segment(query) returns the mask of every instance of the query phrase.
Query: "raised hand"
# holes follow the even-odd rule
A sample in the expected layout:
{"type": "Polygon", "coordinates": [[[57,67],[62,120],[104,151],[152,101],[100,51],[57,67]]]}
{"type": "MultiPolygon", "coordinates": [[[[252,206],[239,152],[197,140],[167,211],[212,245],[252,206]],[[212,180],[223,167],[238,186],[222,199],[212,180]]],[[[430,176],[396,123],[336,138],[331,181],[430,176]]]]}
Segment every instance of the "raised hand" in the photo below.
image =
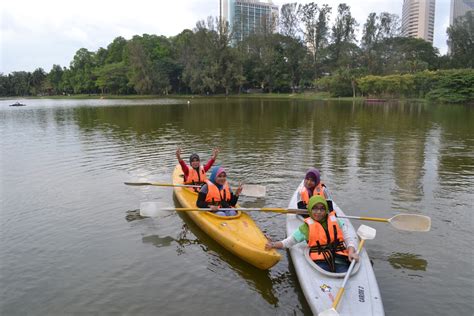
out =
{"type": "Polygon", "coordinates": [[[214,148],[212,152],[211,158],[214,160],[216,160],[218,155],[220,151],[219,148],[214,148]]]}
{"type": "Polygon", "coordinates": [[[182,160],[181,155],[181,149],[179,146],[176,151],[176,156],[179,161],[182,160]]]}
{"type": "Polygon", "coordinates": [[[239,185],[237,189],[236,190],[236,194],[238,197],[241,193],[243,188],[242,186],[242,183],[239,183],[239,185]]]}

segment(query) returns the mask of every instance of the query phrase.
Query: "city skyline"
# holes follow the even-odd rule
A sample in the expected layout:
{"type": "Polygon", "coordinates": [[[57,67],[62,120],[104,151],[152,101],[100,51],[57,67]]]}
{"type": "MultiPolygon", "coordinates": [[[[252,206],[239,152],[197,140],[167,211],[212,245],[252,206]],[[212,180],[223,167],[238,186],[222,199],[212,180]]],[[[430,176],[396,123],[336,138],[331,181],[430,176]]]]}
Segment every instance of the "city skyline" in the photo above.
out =
{"type": "MultiPolygon", "coordinates": [[[[95,52],[101,47],[106,47],[119,35],[129,40],[133,35],[150,34],[169,36],[175,36],[185,29],[193,29],[197,21],[205,19],[209,16],[219,17],[219,1],[194,1],[178,0],[166,4],[137,0],[130,7],[128,2],[116,1],[112,9],[108,3],[85,0],[71,11],[63,1],[55,0],[46,0],[39,2],[28,0],[2,2],[1,9],[2,18],[0,44],[0,72],[7,74],[14,71],[32,71],[39,67],[49,72],[54,63],[68,68],[76,52],[82,47],[95,52]]],[[[351,12],[359,24],[357,38],[360,39],[360,31],[370,12],[388,12],[401,15],[403,1],[385,1],[367,0],[362,3],[353,0],[335,2],[323,1],[318,3],[329,3],[333,8],[332,18],[339,3],[347,3],[351,8],[351,12]]],[[[447,51],[447,41],[446,29],[449,25],[450,0],[437,0],[434,36],[434,45],[444,55],[447,51]]],[[[275,0],[272,2],[280,7],[290,1],[275,0]]],[[[302,4],[312,1],[297,1],[302,4]]]]}

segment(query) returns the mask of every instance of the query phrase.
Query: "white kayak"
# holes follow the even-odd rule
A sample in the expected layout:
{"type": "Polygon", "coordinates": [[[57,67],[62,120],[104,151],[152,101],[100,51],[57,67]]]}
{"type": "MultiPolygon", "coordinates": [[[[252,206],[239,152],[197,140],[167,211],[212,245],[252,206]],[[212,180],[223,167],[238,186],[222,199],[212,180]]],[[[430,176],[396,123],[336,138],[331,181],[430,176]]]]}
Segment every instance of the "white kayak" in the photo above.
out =
{"type": "MultiPolygon", "coordinates": [[[[346,273],[333,273],[323,270],[312,261],[309,256],[309,248],[305,242],[302,242],[289,249],[299,282],[308,303],[314,315],[317,315],[326,310],[330,309],[339,289],[342,285],[343,279],[346,273]]],[[[370,260],[365,249],[361,249],[359,262],[355,265],[350,278],[345,287],[345,292],[337,310],[341,316],[357,316],[384,315],[384,310],[379,289],[370,260]]],[[[288,214],[286,221],[287,236],[290,236],[300,225],[304,223],[304,219],[300,215],[288,214]]],[[[298,193],[304,183],[302,182],[294,194],[288,206],[289,209],[296,209],[297,205],[298,193]]],[[[333,201],[333,207],[337,215],[344,215],[340,208],[333,201]]],[[[349,220],[343,219],[355,236],[355,230],[349,220]]],[[[370,241],[364,245],[370,246],[370,241]]]]}

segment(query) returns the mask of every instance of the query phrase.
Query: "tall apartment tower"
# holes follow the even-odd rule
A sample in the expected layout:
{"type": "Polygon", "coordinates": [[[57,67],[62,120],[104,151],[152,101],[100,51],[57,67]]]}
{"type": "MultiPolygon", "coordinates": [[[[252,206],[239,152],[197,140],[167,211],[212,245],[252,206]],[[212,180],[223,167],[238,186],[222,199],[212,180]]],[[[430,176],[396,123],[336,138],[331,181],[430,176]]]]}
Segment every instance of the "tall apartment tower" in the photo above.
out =
{"type": "Polygon", "coordinates": [[[264,2],[265,1],[249,0],[220,0],[220,6],[219,11],[221,20],[229,22],[235,41],[240,41],[254,32],[263,27],[269,27],[276,26],[279,11],[278,6],[273,4],[271,0],[264,2]]]}
{"type": "Polygon", "coordinates": [[[402,12],[402,36],[420,38],[432,43],[433,42],[435,11],[435,0],[404,0],[402,12]]]}
{"type": "MultiPolygon", "coordinates": [[[[463,16],[469,11],[474,11],[474,0],[451,0],[450,15],[450,26],[452,26],[457,18],[463,16]]],[[[452,54],[452,47],[450,42],[448,38],[448,54],[452,54]]]]}
{"type": "Polygon", "coordinates": [[[474,0],[451,0],[450,21],[450,25],[453,25],[455,19],[461,16],[463,16],[469,11],[474,11],[474,0]]]}

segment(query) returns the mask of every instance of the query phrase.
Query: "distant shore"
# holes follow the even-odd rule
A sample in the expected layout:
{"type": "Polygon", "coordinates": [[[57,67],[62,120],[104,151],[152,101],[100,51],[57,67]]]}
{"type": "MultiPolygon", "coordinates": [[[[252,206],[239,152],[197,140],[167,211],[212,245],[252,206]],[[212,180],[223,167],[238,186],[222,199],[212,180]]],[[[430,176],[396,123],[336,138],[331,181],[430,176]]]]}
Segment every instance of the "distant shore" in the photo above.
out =
{"type": "Polygon", "coordinates": [[[267,93],[235,94],[227,95],[223,94],[203,95],[186,95],[180,94],[158,95],[110,95],[106,94],[102,95],[98,94],[88,94],[66,95],[44,96],[8,97],[1,98],[5,100],[26,99],[133,99],[161,99],[165,98],[178,99],[186,99],[190,100],[194,99],[217,98],[231,98],[254,99],[285,99],[308,100],[337,101],[351,101],[380,103],[398,101],[427,101],[424,99],[386,98],[362,97],[360,96],[354,97],[332,97],[326,92],[322,92],[316,93],[312,92],[310,93],[267,93]]]}

